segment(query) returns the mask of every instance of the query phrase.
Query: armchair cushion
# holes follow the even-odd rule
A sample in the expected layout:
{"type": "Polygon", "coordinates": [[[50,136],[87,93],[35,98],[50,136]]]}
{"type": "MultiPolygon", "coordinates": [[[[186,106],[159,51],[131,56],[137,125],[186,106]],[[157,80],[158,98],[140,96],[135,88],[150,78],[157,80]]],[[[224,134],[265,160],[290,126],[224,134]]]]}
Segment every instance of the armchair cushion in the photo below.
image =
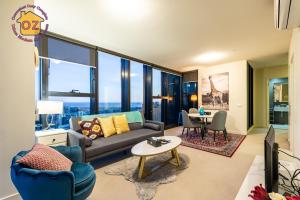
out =
{"type": "Polygon", "coordinates": [[[82,162],[82,152],[80,146],[71,146],[73,147],[65,146],[54,146],[56,147],[51,147],[56,150],[65,156],[73,162],[82,162]]]}
{"type": "Polygon", "coordinates": [[[73,163],[71,170],[73,172],[75,179],[75,192],[77,192],[85,188],[93,182],[95,178],[95,175],[93,167],[91,165],[83,163],[73,163]]]}
{"type": "Polygon", "coordinates": [[[59,152],[52,148],[45,145],[40,144],[36,144],[31,151],[17,161],[17,163],[20,163],[34,169],[43,170],[65,171],[69,171],[70,170],[72,165],[72,161],[67,158],[59,152]]]}

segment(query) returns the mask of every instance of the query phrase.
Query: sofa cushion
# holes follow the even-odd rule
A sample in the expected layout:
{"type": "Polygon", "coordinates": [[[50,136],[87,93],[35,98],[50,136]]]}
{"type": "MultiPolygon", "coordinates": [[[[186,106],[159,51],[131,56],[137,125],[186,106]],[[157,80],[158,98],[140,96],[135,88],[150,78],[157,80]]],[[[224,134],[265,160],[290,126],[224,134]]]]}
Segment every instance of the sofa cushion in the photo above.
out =
{"type": "Polygon", "coordinates": [[[134,122],[136,123],[129,123],[128,125],[130,129],[131,130],[142,129],[143,127],[142,123],[138,122],[134,122]]]}
{"type": "Polygon", "coordinates": [[[71,170],[73,172],[75,179],[75,192],[77,192],[89,185],[93,180],[95,176],[94,170],[92,166],[88,164],[82,163],[73,163],[71,170]]]}
{"type": "Polygon", "coordinates": [[[94,120],[88,121],[79,121],[78,124],[80,125],[81,129],[81,133],[89,138],[94,139],[96,139],[98,137],[103,136],[103,134],[100,127],[100,124],[97,118],[92,119],[94,120]]]}
{"type": "Polygon", "coordinates": [[[120,115],[118,116],[113,116],[113,120],[116,130],[117,134],[121,134],[129,131],[130,130],[128,124],[127,120],[126,115],[120,115]]]}
{"type": "Polygon", "coordinates": [[[86,155],[88,158],[96,156],[100,154],[128,146],[133,145],[146,139],[150,137],[160,136],[164,134],[160,131],[157,131],[149,129],[139,129],[135,130],[132,130],[124,134],[115,135],[107,138],[98,138],[94,140],[92,146],[86,148],[86,155]]]}
{"type": "Polygon", "coordinates": [[[147,128],[159,131],[161,129],[160,125],[152,123],[144,123],[144,127],[147,128]]]}
{"type": "Polygon", "coordinates": [[[42,144],[36,144],[32,149],[32,150],[28,152],[25,156],[15,162],[20,163],[28,167],[39,170],[43,170],[64,171],[68,171],[70,170],[72,165],[72,161],[59,152],[52,148],[42,144]]]}
{"type": "Polygon", "coordinates": [[[98,118],[101,126],[102,131],[104,135],[104,137],[109,137],[115,134],[116,134],[116,130],[113,122],[113,118],[111,116],[109,117],[104,117],[98,118]]]}
{"type": "Polygon", "coordinates": [[[87,115],[81,116],[81,120],[92,120],[93,118],[97,118],[113,116],[125,114],[127,119],[128,123],[132,123],[137,122],[144,123],[144,121],[142,113],[139,111],[129,111],[131,112],[127,112],[111,113],[100,114],[92,115],[87,115]]]}

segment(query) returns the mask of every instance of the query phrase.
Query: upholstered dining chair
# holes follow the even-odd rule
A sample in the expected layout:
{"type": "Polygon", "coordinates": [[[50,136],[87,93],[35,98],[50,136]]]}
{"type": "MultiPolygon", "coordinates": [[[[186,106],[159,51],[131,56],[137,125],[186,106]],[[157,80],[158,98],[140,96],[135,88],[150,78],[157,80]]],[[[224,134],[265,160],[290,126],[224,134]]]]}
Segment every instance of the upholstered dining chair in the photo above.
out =
{"type": "Polygon", "coordinates": [[[25,166],[16,162],[17,160],[26,155],[29,151],[21,151],[13,158],[11,166],[11,177],[12,181],[20,194],[23,200],[83,200],[87,198],[91,193],[95,184],[96,176],[93,168],[90,164],[82,163],[82,155],[81,148],[78,146],[70,147],[64,146],[52,147],[70,159],[73,163],[70,171],[60,171],[38,170],[32,169],[25,166]]]}
{"type": "Polygon", "coordinates": [[[224,139],[227,140],[227,131],[225,125],[226,124],[227,112],[225,111],[219,111],[214,114],[211,124],[207,125],[206,128],[208,130],[212,130],[214,133],[214,142],[215,140],[216,132],[218,132],[222,131],[224,136],[224,139]]]}
{"type": "MultiPolygon", "coordinates": [[[[189,118],[188,113],[184,110],[182,110],[182,116],[183,126],[182,135],[184,134],[184,130],[187,129],[187,136],[189,133],[191,128],[193,128],[196,133],[198,133],[198,129],[202,128],[201,127],[201,126],[200,122],[194,121],[189,118]]],[[[203,134],[202,137],[203,139],[203,134]]]]}

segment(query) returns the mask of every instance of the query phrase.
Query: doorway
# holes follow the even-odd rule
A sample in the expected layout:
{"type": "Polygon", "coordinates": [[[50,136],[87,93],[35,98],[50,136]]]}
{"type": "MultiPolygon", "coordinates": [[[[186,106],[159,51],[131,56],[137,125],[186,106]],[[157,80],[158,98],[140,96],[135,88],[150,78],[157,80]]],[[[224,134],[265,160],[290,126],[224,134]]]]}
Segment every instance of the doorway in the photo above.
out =
{"type": "Polygon", "coordinates": [[[289,111],[288,98],[288,78],[274,78],[276,79],[271,79],[269,82],[269,124],[274,126],[274,128],[279,129],[288,129],[288,115],[289,111]]]}

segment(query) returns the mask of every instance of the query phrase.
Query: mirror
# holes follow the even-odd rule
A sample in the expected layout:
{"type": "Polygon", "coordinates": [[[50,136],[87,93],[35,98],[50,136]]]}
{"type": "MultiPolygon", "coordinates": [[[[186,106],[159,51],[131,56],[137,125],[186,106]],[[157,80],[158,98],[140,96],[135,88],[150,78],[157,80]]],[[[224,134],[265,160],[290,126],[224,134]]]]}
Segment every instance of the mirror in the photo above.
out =
{"type": "Polygon", "coordinates": [[[275,84],[274,85],[274,89],[273,87],[274,95],[274,100],[272,101],[277,102],[288,102],[288,84],[286,83],[277,83],[275,84]]]}

